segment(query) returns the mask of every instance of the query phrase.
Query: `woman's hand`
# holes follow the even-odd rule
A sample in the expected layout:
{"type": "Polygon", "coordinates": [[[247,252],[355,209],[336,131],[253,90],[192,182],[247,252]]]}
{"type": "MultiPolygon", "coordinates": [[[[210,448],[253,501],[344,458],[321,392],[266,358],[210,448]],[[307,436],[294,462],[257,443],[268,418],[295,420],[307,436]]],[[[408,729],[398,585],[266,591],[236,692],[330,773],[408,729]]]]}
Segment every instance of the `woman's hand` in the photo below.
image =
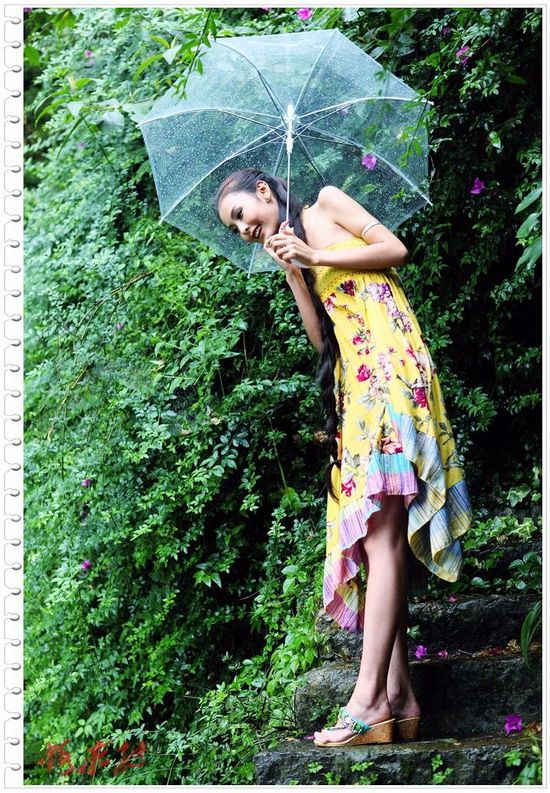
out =
{"type": "Polygon", "coordinates": [[[294,259],[309,267],[316,265],[317,257],[316,258],[317,251],[311,248],[303,241],[295,235],[292,229],[288,226],[288,222],[284,221],[280,227],[279,232],[268,238],[264,244],[264,250],[287,272],[287,280],[289,280],[289,274],[294,277],[301,276],[300,268],[290,261],[294,259]]]}

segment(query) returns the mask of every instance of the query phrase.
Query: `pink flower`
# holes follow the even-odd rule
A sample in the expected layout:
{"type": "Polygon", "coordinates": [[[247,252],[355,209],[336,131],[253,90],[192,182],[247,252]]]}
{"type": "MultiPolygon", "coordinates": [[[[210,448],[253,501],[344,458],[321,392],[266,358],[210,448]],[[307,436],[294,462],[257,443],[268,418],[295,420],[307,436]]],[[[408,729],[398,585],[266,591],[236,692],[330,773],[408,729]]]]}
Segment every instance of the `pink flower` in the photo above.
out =
{"type": "Polygon", "coordinates": [[[81,567],[84,570],[88,570],[92,565],[91,561],[86,559],[82,562],[81,567]]]}
{"type": "Polygon", "coordinates": [[[90,58],[93,54],[93,51],[88,49],[84,51],[84,55],[86,58],[90,58]]]}
{"type": "Polygon", "coordinates": [[[448,651],[444,649],[439,651],[438,650],[437,656],[443,658],[447,658],[448,656],[448,651]]]}
{"type": "Polygon", "coordinates": [[[116,323],[116,330],[120,330],[124,327],[124,323],[116,323]]]}
{"type": "Polygon", "coordinates": [[[341,486],[341,490],[347,497],[351,496],[353,491],[356,487],[356,484],[352,477],[350,477],[347,482],[342,482],[341,486]]]}
{"type": "Polygon", "coordinates": [[[466,56],[465,53],[470,49],[469,45],[465,45],[459,49],[455,54],[457,58],[459,58],[460,63],[463,65],[469,60],[469,56],[466,56]]]}
{"type": "Polygon", "coordinates": [[[335,293],[331,293],[331,295],[324,301],[324,305],[327,312],[331,312],[334,308],[335,304],[333,298],[337,297],[336,296],[335,293]]]}
{"type": "Polygon", "coordinates": [[[455,602],[457,601],[457,597],[454,595],[452,594],[448,596],[448,601],[451,602],[455,602]]]}
{"type": "Polygon", "coordinates": [[[81,483],[82,487],[89,487],[91,484],[91,479],[89,478],[84,478],[81,483]]]}
{"type": "Polygon", "coordinates": [[[422,645],[418,645],[416,648],[415,652],[415,656],[419,659],[423,658],[427,656],[427,649],[426,647],[422,645]]]}
{"type": "Polygon", "coordinates": [[[303,736],[303,740],[314,740],[314,735],[305,735],[307,736],[303,736]]]}
{"type": "Polygon", "coordinates": [[[480,194],[485,188],[485,182],[476,177],[474,181],[474,184],[473,188],[469,191],[471,194],[480,194]]]}
{"type": "Polygon", "coordinates": [[[354,296],[355,292],[354,290],[355,286],[355,282],[351,279],[350,279],[338,285],[338,289],[351,296],[354,296]]]}
{"type": "Polygon", "coordinates": [[[303,8],[299,8],[296,12],[297,15],[301,20],[306,21],[310,19],[313,13],[312,9],[310,8],[305,7],[303,8]]]}
{"type": "Polygon", "coordinates": [[[517,714],[509,714],[504,718],[506,719],[504,728],[507,735],[508,735],[513,731],[521,731],[523,727],[521,717],[517,714]]]}
{"type": "Polygon", "coordinates": [[[413,399],[417,406],[424,408],[426,408],[428,405],[425,388],[423,387],[412,387],[413,395],[413,399]]]}
{"type": "Polygon", "coordinates": [[[361,344],[363,340],[362,336],[358,335],[357,335],[353,337],[352,342],[354,345],[361,344]]]}
{"type": "Polygon", "coordinates": [[[403,450],[396,440],[393,440],[389,437],[382,437],[380,444],[380,451],[384,454],[392,454],[396,453],[403,452],[403,450]]]}
{"type": "Polygon", "coordinates": [[[375,168],[377,160],[376,156],[373,154],[367,154],[362,158],[361,163],[364,166],[368,168],[366,169],[372,170],[375,168]]]}
{"type": "Polygon", "coordinates": [[[361,382],[365,381],[370,378],[372,374],[372,370],[367,367],[366,364],[362,364],[359,368],[356,377],[357,380],[361,382]]]}
{"type": "Polygon", "coordinates": [[[450,34],[451,32],[451,27],[449,26],[444,26],[441,30],[441,32],[442,36],[446,36],[450,34]]]}

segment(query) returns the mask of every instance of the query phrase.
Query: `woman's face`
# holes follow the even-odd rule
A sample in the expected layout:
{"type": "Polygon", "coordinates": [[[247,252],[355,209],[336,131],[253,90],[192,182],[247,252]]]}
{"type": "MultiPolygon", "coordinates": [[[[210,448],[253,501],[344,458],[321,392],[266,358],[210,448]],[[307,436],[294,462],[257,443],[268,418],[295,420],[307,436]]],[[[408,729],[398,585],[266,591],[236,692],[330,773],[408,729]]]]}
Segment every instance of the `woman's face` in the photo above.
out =
{"type": "Polygon", "coordinates": [[[265,182],[260,181],[255,192],[238,191],[226,193],[218,204],[218,213],[221,221],[233,232],[240,235],[245,242],[258,242],[263,243],[270,236],[278,232],[280,224],[278,203],[265,182]]]}

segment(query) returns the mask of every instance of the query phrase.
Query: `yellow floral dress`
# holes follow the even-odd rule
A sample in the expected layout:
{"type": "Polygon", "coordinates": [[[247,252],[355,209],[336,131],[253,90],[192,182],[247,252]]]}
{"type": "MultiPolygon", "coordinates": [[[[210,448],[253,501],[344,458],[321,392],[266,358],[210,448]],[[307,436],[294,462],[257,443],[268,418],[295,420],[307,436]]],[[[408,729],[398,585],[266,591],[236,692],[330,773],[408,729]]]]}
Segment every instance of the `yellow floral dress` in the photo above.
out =
{"type": "MultiPolygon", "coordinates": [[[[402,494],[408,513],[408,541],[412,552],[409,567],[409,593],[415,566],[450,582],[458,580],[464,559],[459,538],[471,525],[471,506],[464,475],[457,456],[452,430],[447,416],[435,367],[395,269],[363,271],[329,267],[312,268],[316,289],[333,323],[341,354],[335,366],[335,392],[339,423],[337,436],[340,466],[332,466],[332,483],[339,502],[327,495],[327,529],[323,595],[325,611],[350,632],[362,632],[365,594],[357,578],[361,564],[360,541],[367,534],[369,516],[380,509],[383,494],[402,494]]],[[[349,248],[368,244],[361,238],[352,237],[327,248],[349,248]]],[[[415,582],[420,581],[417,568],[415,582]]]]}

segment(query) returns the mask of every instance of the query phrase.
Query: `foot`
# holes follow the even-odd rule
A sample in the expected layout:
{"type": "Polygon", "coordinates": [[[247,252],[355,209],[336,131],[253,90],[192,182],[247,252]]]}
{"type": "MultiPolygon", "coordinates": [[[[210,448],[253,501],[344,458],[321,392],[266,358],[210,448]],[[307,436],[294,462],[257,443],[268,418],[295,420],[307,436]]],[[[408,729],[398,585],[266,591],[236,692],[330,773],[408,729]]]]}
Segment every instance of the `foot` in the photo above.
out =
{"type": "MultiPolygon", "coordinates": [[[[357,701],[352,697],[346,706],[351,715],[370,725],[392,718],[391,708],[387,700],[376,705],[363,704],[357,701]]],[[[346,728],[333,729],[329,730],[325,729],[314,732],[315,739],[323,743],[330,743],[343,741],[357,734],[353,730],[346,728]]]]}
{"type": "Polygon", "coordinates": [[[389,703],[391,708],[392,714],[396,719],[406,718],[421,715],[421,708],[412,691],[406,695],[396,696],[388,696],[389,703]]]}

